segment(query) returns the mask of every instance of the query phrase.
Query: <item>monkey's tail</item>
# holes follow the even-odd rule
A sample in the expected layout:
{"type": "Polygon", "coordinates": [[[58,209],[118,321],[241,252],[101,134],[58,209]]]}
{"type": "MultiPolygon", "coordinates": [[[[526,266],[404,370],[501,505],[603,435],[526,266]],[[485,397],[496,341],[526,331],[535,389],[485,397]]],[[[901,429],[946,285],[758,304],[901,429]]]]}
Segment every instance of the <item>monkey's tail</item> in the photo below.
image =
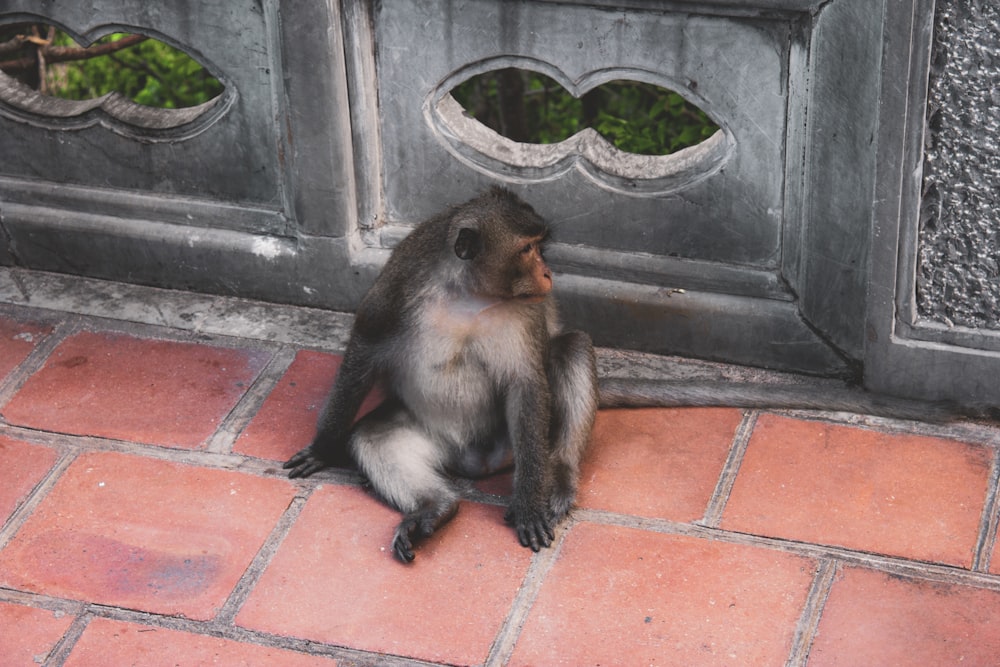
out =
{"type": "Polygon", "coordinates": [[[908,400],[846,387],[806,385],[787,385],[709,380],[655,380],[632,378],[601,378],[599,382],[600,408],[629,407],[718,407],[819,410],[845,412],[928,422],[943,422],[966,416],[996,419],[999,412],[996,408],[970,408],[947,402],[908,400]]]}

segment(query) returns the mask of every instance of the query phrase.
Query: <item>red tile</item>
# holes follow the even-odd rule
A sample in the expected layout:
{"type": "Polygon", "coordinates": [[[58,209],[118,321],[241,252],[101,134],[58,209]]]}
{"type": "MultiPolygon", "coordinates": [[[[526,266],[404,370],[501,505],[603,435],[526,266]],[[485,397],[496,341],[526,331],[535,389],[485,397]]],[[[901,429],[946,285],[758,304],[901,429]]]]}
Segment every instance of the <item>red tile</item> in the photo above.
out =
{"type": "Polygon", "coordinates": [[[557,562],[544,583],[517,642],[510,665],[755,665],[782,665],[790,653],[795,626],[801,614],[815,570],[814,561],[780,552],[753,547],[581,522],[570,530],[557,562]]]}
{"type": "MultiPolygon", "coordinates": [[[[317,418],[333,385],[336,374],[342,361],[342,356],[310,351],[299,351],[292,363],[251,422],[235,443],[234,451],[259,458],[283,461],[310,443],[315,433],[317,418]]],[[[373,409],[381,400],[380,394],[374,393],[367,398],[360,411],[359,416],[373,409]]]]}
{"type": "Polygon", "coordinates": [[[237,624],[269,633],[298,637],[322,642],[452,664],[482,664],[529,565],[531,552],[519,546],[511,529],[503,523],[503,508],[463,502],[456,518],[418,548],[415,562],[406,566],[393,559],[389,546],[400,516],[363,491],[354,487],[326,486],[315,491],[237,618],[237,624]]]}
{"type": "Polygon", "coordinates": [[[278,665],[282,667],[334,667],[337,663],[331,658],[308,655],[291,651],[208,636],[100,618],[95,618],[90,622],[65,663],[67,667],[73,666],[86,667],[97,665],[141,665],[145,667],[174,667],[178,665],[278,665]]]}
{"type": "Polygon", "coordinates": [[[809,655],[809,667],[822,667],[828,665],[891,665],[895,667],[937,665],[997,665],[1000,654],[1000,593],[965,586],[908,579],[870,570],[847,568],[834,585],[824,608],[817,635],[809,655]]]}
{"type": "Polygon", "coordinates": [[[196,448],[205,442],[243,394],[270,356],[260,351],[230,349],[199,344],[138,338],[117,334],[84,332],[69,338],[57,347],[43,368],[33,375],[2,411],[5,419],[10,423],[57,432],[113,438],[177,447],[196,448]]]}
{"type": "Polygon", "coordinates": [[[474,484],[477,489],[483,492],[495,495],[508,497],[512,494],[513,484],[513,469],[511,468],[486,477],[475,480],[474,484]]]}
{"type": "Polygon", "coordinates": [[[0,436],[0,468],[3,472],[4,483],[0,485],[0,526],[27,497],[30,492],[56,461],[57,453],[48,447],[26,443],[0,436]]]}
{"type": "Polygon", "coordinates": [[[886,434],[868,430],[764,415],[757,423],[722,519],[724,529],[814,543],[832,545],[908,558],[970,567],[988,480],[991,456],[986,448],[930,437],[886,434]]]}
{"type": "Polygon", "coordinates": [[[0,602],[0,645],[0,665],[31,665],[44,663],[48,653],[61,638],[72,622],[74,617],[47,610],[0,602]]]}
{"type": "Polygon", "coordinates": [[[121,606],[163,614],[181,614],[194,619],[212,619],[294,496],[295,488],[290,482],[115,453],[86,453],[77,458],[0,555],[0,585],[55,596],[121,606]]]}
{"type": "Polygon", "coordinates": [[[583,507],[682,521],[690,521],[702,518],[729,452],[736,430],[742,419],[742,412],[731,409],[645,409],[641,410],[604,410],[599,412],[589,450],[581,468],[581,486],[577,504],[583,507]]]}
{"type": "Polygon", "coordinates": [[[8,319],[0,319],[0,379],[6,377],[15,367],[21,363],[34,348],[40,340],[51,332],[51,326],[8,319]]]}
{"type": "MultiPolygon", "coordinates": [[[[735,409],[684,409],[599,410],[587,452],[581,466],[581,480],[577,503],[581,507],[684,521],[699,519],[703,516],[743,414],[735,409]]],[[[484,492],[504,496],[511,495],[513,477],[511,472],[504,472],[476,482],[476,487],[484,492]]]]}

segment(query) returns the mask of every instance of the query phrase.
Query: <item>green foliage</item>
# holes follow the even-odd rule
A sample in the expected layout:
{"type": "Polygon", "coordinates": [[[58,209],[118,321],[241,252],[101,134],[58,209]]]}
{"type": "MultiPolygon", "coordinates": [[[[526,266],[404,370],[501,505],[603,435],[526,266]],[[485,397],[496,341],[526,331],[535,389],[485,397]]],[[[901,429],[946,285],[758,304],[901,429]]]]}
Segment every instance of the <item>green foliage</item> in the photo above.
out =
{"type": "Polygon", "coordinates": [[[645,83],[615,81],[596,89],[602,100],[593,128],[621,150],[639,154],[666,154],[694,145],[711,136],[718,128],[703,111],[689,103],[677,93],[645,83]]]}
{"type": "MultiPolygon", "coordinates": [[[[160,108],[177,108],[195,106],[218,96],[223,90],[222,84],[208,73],[199,63],[183,52],[156,40],[149,39],[108,55],[64,63],[51,67],[48,82],[48,94],[59,97],[78,100],[94,98],[116,90],[139,104],[160,108]]],[[[58,32],[54,44],[62,46],[75,46],[74,42],[62,32],[58,32]]],[[[98,43],[115,42],[127,36],[121,32],[103,37],[98,43]]]]}
{"type": "Polygon", "coordinates": [[[510,70],[484,73],[464,82],[451,91],[452,96],[479,121],[503,135],[513,139],[533,143],[553,143],[567,139],[584,127],[592,127],[621,151],[639,154],[663,155],[700,143],[719,129],[704,112],[675,92],[648,83],[629,81],[611,81],[587,92],[582,98],[576,98],[549,77],[535,72],[516,70],[523,81],[523,93],[501,90],[502,82],[509,81],[510,70]],[[526,137],[513,137],[507,128],[521,122],[526,128],[526,137]]]}
{"type": "Polygon", "coordinates": [[[528,77],[525,99],[525,115],[529,118],[530,135],[537,140],[531,143],[556,143],[571,136],[581,129],[582,111],[582,100],[570,95],[553,80],[540,74],[528,77]]]}

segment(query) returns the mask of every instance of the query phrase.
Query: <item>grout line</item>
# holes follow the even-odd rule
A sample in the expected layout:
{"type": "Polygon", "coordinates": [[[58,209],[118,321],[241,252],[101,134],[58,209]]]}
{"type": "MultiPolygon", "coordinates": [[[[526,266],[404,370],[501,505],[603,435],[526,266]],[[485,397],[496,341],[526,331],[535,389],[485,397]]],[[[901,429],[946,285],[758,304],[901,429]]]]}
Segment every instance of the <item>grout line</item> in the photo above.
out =
{"type": "Polygon", "coordinates": [[[237,439],[263,405],[267,398],[280,381],[295,358],[296,350],[288,347],[282,347],[275,351],[248,388],[230,411],[222,420],[214,433],[206,442],[205,451],[213,453],[230,454],[237,439]]]}
{"type": "MultiPolygon", "coordinates": [[[[45,445],[62,451],[111,452],[162,460],[180,464],[220,469],[283,479],[287,479],[287,472],[281,468],[283,462],[267,459],[260,459],[240,454],[230,454],[210,452],[89,436],[83,436],[44,431],[0,423],[0,434],[29,443],[45,445]]],[[[306,487],[326,484],[358,486],[363,480],[357,471],[332,467],[321,470],[306,479],[292,480],[298,486],[306,487]]]]}
{"type": "Polygon", "coordinates": [[[55,324],[52,331],[44,336],[20,364],[7,375],[0,384],[0,406],[6,405],[28,380],[31,376],[42,368],[54,350],[63,342],[81,329],[81,320],[75,316],[69,319],[55,324]]]}
{"type": "Polygon", "coordinates": [[[857,428],[892,435],[910,435],[954,440],[970,444],[991,447],[1000,447],[1000,431],[995,424],[967,419],[958,419],[954,421],[937,423],[925,422],[851,413],[832,412],[809,410],[784,409],[767,411],[799,420],[810,421],[857,428]]]}
{"type": "Polygon", "coordinates": [[[747,410],[735,432],[728,456],[720,474],[717,484],[711,496],[703,518],[696,523],[708,527],[717,528],[721,522],[723,512],[727,503],[746,452],[749,441],[757,422],[759,412],[755,410],[747,410]]]}
{"type": "Polygon", "coordinates": [[[973,553],[972,570],[976,572],[988,573],[990,568],[992,554],[996,544],[998,525],[1000,525],[1000,500],[998,496],[1000,484],[1000,451],[995,451],[992,463],[986,496],[979,526],[977,541],[973,553]]]}
{"type": "Polygon", "coordinates": [[[334,658],[339,665],[358,667],[365,665],[384,667],[441,667],[434,663],[395,655],[323,643],[318,641],[274,634],[248,629],[235,625],[218,625],[213,622],[189,619],[182,616],[174,616],[94,603],[87,606],[88,615],[92,618],[100,618],[209,637],[219,638],[246,644],[301,653],[313,657],[318,656],[334,658]]]}
{"type": "Polygon", "coordinates": [[[84,613],[90,603],[53,597],[44,594],[28,592],[12,588],[0,587],[0,601],[12,604],[51,611],[58,617],[69,615],[78,616],[84,613]]]}
{"type": "Polygon", "coordinates": [[[80,451],[75,448],[71,450],[62,452],[53,465],[29,493],[24,501],[0,526],[0,549],[5,547],[43,501],[61,477],[67,468],[75,461],[80,451]]]}
{"type": "Polygon", "coordinates": [[[72,615],[75,619],[59,642],[51,649],[45,666],[53,667],[63,664],[93,617],[189,633],[202,636],[221,638],[259,646],[293,651],[310,655],[337,658],[340,665],[379,665],[379,667],[432,666],[430,662],[399,656],[328,644],[312,640],[284,636],[211,621],[198,620],[122,607],[53,597],[42,594],[0,587],[0,602],[50,611],[61,616],[72,615]]]}
{"type": "Polygon", "coordinates": [[[549,548],[544,549],[533,555],[530,565],[510,607],[510,611],[501,626],[491,646],[484,667],[505,666],[510,660],[523,627],[547,576],[554,566],[562,550],[567,534],[577,522],[571,518],[557,532],[555,541],[549,548]]]}
{"type": "Polygon", "coordinates": [[[316,488],[302,490],[292,500],[256,554],[215,617],[214,624],[224,626],[235,625],[235,619],[289,532],[301,513],[309,497],[316,488]]]}
{"type": "Polygon", "coordinates": [[[835,559],[843,565],[861,567],[878,570],[889,574],[944,583],[966,585],[1000,591],[1000,576],[973,571],[964,566],[913,560],[882,554],[853,550],[833,545],[815,544],[774,537],[763,536],[661,519],[644,518],[596,510],[577,510],[580,519],[603,525],[627,527],[670,535],[682,535],[697,538],[776,550],[816,560],[835,559]]]}
{"type": "Polygon", "coordinates": [[[168,324],[159,324],[110,318],[93,315],[76,315],[75,318],[81,322],[80,330],[98,334],[107,334],[149,340],[163,341],[220,348],[241,351],[264,352],[272,352],[279,343],[252,337],[242,337],[236,334],[228,334],[220,332],[201,332],[197,330],[168,324]]]}
{"type": "Polygon", "coordinates": [[[44,664],[48,667],[61,667],[66,661],[89,624],[92,614],[86,608],[74,619],[63,635],[49,651],[44,664]]]}
{"type": "Polygon", "coordinates": [[[793,637],[792,648],[786,667],[805,667],[814,641],[818,631],[819,622],[840,568],[836,560],[823,560],[819,564],[805,602],[802,615],[797,624],[793,637]]]}

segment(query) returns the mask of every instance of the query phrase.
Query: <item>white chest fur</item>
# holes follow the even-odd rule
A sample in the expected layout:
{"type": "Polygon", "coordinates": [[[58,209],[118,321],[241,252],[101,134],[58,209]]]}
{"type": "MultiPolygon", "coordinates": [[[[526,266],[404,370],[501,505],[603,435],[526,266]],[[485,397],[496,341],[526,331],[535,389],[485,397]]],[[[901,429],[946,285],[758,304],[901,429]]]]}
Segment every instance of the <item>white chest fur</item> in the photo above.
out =
{"type": "Polygon", "coordinates": [[[430,431],[460,446],[493,427],[495,419],[502,414],[503,389],[511,379],[524,371],[531,349],[525,318],[513,316],[509,309],[524,307],[516,304],[468,299],[448,301],[442,299],[424,309],[414,346],[402,362],[394,379],[396,392],[430,431]]]}

